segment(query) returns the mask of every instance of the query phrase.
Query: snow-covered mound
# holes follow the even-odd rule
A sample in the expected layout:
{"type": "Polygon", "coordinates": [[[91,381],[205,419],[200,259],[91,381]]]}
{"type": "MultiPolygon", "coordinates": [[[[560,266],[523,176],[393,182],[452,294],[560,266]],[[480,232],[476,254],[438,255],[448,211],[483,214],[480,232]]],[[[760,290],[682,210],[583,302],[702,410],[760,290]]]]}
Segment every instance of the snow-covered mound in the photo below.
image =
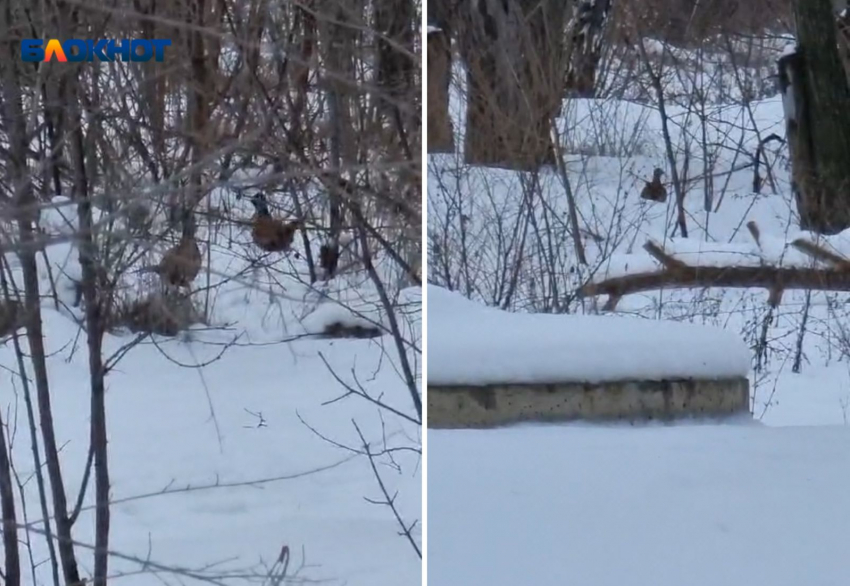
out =
{"type": "Polygon", "coordinates": [[[456,293],[437,286],[428,286],[428,380],[430,385],[518,383],[589,382],[627,380],[658,380],[682,378],[726,378],[747,376],[751,361],[749,349],[736,334],[719,328],[675,322],[611,316],[559,315],[511,313],[477,304],[456,293]]]}
{"type": "Polygon", "coordinates": [[[379,312],[374,304],[366,304],[362,307],[347,306],[333,301],[329,301],[320,305],[302,320],[302,325],[309,334],[325,334],[336,328],[372,330],[377,328],[380,318],[379,312]]]}

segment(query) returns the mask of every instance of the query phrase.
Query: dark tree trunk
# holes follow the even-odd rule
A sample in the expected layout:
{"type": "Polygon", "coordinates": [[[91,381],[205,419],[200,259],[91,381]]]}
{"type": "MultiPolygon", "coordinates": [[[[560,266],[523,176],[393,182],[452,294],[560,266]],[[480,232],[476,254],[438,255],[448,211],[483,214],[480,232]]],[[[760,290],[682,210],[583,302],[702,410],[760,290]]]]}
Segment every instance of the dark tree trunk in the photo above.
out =
{"type": "Polygon", "coordinates": [[[341,166],[358,164],[354,110],[354,94],[358,90],[353,58],[357,45],[357,31],[362,21],[354,18],[363,7],[359,3],[352,0],[326,0],[321,3],[322,9],[317,18],[325,66],[322,82],[329,95],[329,110],[336,109],[332,115],[330,134],[338,140],[339,158],[332,164],[341,166]]]}
{"type": "MultiPolygon", "coordinates": [[[[164,64],[152,60],[147,62],[140,63],[135,72],[140,78],[139,86],[143,100],[138,105],[146,120],[151,134],[152,152],[161,153],[165,151],[165,138],[162,131],[167,127],[165,122],[166,74],[164,64]]],[[[133,0],[134,9],[142,15],[157,15],[157,0],[133,0]]],[[[140,19],[139,26],[142,32],[142,38],[157,38],[158,29],[154,21],[147,19],[140,19]]],[[[159,173],[157,166],[150,164],[152,175],[158,181],[159,173]]]]}
{"type": "Polygon", "coordinates": [[[430,0],[427,4],[427,18],[429,31],[427,35],[427,66],[428,70],[427,93],[427,147],[429,153],[448,153],[455,151],[454,132],[449,107],[449,102],[452,67],[452,54],[451,50],[452,36],[455,26],[451,0],[430,0]]]}
{"type": "Polygon", "coordinates": [[[467,125],[465,139],[465,159],[468,164],[532,171],[555,162],[550,132],[552,121],[562,101],[563,57],[564,50],[562,41],[566,8],[563,0],[481,0],[475,3],[465,3],[459,22],[460,48],[468,71],[467,125]]]}
{"type": "Polygon", "coordinates": [[[3,517],[2,522],[5,563],[4,574],[6,586],[20,586],[20,561],[18,543],[17,520],[11,471],[10,456],[3,427],[2,414],[0,414],[0,507],[3,517]]]}
{"type": "MultiPolygon", "coordinates": [[[[325,13],[318,18],[326,68],[323,79],[328,98],[328,110],[330,126],[330,164],[334,175],[341,179],[344,166],[358,163],[354,138],[356,134],[352,112],[353,91],[356,81],[351,58],[356,44],[354,33],[355,22],[353,18],[357,4],[348,0],[340,3],[324,2],[325,13]]],[[[328,260],[323,266],[325,278],[331,278],[334,274],[340,253],[340,238],[345,220],[341,192],[334,190],[329,193],[329,230],[322,255],[328,260]]]]}
{"type": "MultiPolygon", "coordinates": [[[[180,210],[193,209],[203,198],[206,192],[203,188],[203,168],[210,163],[206,159],[207,155],[213,148],[214,137],[210,123],[215,90],[216,71],[219,48],[203,33],[204,27],[210,24],[211,0],[193,0],[191,4],[191,22],[198,28],[191,33],[189,40],[190,56],[189,121],[189,141],[192,150],[189,182],[191,190],[187,201],[180,202],[180,210]]],[[[177,217],[183,217],[181,212],[177,217]]]]}
{"type": "Polygon", "coordinates": [[[610,12],[613,0],[577,0],[568,26],[569,54],[567,65],[566,91],[579,97],[595,97],[596,74],[601,55],[603,37],[610,12]]]}
{"type": "Polygon", "coordinates": [[[374,0],[374,28],[377,33],[377,80],[381,93],[379,104],[382,126],[386,130],[384,143],[390,156],[419,162],[419,142],[413,134],[421,125],[422,118],[418,107],[421,101],[421,89],[417,81],[420,59],[415,56],[416,47],[414,46],[415,30],[419,28],[421,21],[418,17],[413,0],[374,0]]]}
{"type": "MultiPolygon", "coordinates": [[[[6,172],[12,192],[11,202],[16,212],[16,224],[19,231],[19,253],[24,285],[24,311],[26,318],[26,332],[37,395],[37,399],[47,472],[49,476],[58,547],[65,583],[75,585],[80,582],[78,567],[71,535],[71,522],[68,516],[67,500],[59,458],[51,406],[50,389],[41,317],[39,277],[36,256],[38,248],[36,225],[38,203],[33,192],[27,164],[27,154],[29,142],[20,83],[22,74],[15,40],[9,35],[0,40],[0,107],[0,112],[8,137],[6,172]]],[[[0,3],[0,31],[12,31],[23,24],[14,20],[10,2],[0,3]]]]}
{"type": "Polygon", "coordinates": [[[784,56],[779,62],[780,83],[784,99],[788,139],[792,162],[792,181],[802,228],[825,234],[835,234],[850,227],[850,127],[850,91],[837,48],[835,17],[830,0],[798,0],[796,7],[798,46],[796,53],[784,56]]]}
{"type": "Polygon", "coordinates": [[[450,38],[445,30],[441,29],[427,34],[428,99],[427,103],[428,153],[450,153],[454,151],[454,132],[449,110],[449,93],[451,77],[451,61],[450,38]]]}
{"type": "MultiPolygon", "coordinates": [[[[377,41],[377,83],[385,94],[382,101],[385,108],[394,113],[398,108],[399,103],[415,103],[415,97],[411,94],[416,90],[415,79],[416,63],[412,57],[414,49],[413,44],[414,32],[412,28],[415,20],[413,0],[378,0],[375,4],[375,27],[378,34],[377,41]]],[[[388,119],[394,119],[391,114],[388,119]]]]}
{"type": "Polygon", "coordinates": [[[101,290],[101,263],[98,256],[85,152],[85,140],[83,133],[78,80],[72,80],[69,84],[72,90],[70,108],[74,123],[70,146],[73,174],[73,196],[77,204],[79,231],[77,245],[82,275],[82,292],[85,303],[85,321],[89,360],[91,418],[90,423],[90,439],[94,457],[95,485],[95,538],[93,586],[106,586],[108,573],[108,550],[110,525],[108,456],[105,402],[105,371],[102,354],[102,343],[105,330],[104,315],[108,310],[106,304],[112,303],[108,291],[101,290]]]}
{"type": "MultiPolygon", "coordinates": [[[[303,150],[307,148],[312,149],[312,125],[306,120],[304,115],[310,89],[310,77],[311,65],[316,49],[317,25],[314,13],[314,0],[305,0],[302,6],[297,7],[295,17],[297,25],[296,29],[299,35],[297,52],[298,58],[291,65],[291,82],[296,96],[291,105],[291,115],[295,148],[303,150]]],[[[250,62],[255,70],[259,62],[259,54],[258,49],[250,62]]]]}

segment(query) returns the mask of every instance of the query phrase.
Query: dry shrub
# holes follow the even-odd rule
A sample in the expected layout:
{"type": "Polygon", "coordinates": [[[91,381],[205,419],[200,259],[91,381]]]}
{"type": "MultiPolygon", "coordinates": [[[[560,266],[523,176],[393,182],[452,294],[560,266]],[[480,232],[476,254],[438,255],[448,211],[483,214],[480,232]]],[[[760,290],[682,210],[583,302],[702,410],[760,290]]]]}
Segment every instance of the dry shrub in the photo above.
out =
{"type": "Polygon", "coordinates": [[[188,294],[173,292],[153,293],[138,299],[131,299],[120,303],[114,315],[113,323],[109,324],[114,328],[125,328],[134,333],[145,333],[173,337],[186,330],[192,325],[204,322],[202,314],[194,304],[188,294]]]}
{"type": "Polygon", "coordinates": [[[706,40],[722,34],[737,35],[757,35],[767,32],[787,32],[793,26],[793,0],[705,0],[695,3],[691,0],[635,0],[627,2],[615,2],[614,7],[615,41],[628,43],[636,35],[664,40],[683,47],[700,44],[706,40]]]}

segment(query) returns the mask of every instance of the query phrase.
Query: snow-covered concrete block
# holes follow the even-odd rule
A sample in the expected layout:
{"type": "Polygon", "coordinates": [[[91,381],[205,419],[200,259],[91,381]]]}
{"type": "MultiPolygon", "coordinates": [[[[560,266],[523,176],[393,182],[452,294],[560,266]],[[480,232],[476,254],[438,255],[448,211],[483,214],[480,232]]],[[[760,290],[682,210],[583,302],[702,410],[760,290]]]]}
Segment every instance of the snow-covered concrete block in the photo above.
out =
{"type": "Polygon", "coordinates": [[[477,304],[457,294],[435,286],[428,286],[428,423],[430,427],[488,427],[523,421],[626,419],[636,420],[665,419],[687,416],[714,416],[749,412],[748,374],[751,360],[749,348],[736,334],[722,328],[666,321],[607,316],[585,316],[511,313],[477,304]]]}
{"type": "Polygon", "coordinates": [[[506,312],[473,302],[461,295],[436,286],[428,286],[428,386],[482,386],[498,384],[545,384],[575,382],[662,381],[686,379],[709,380],[742,378],[748,376],[751,363],[750,349],[736,333],[719,327],[669,321],[617,316],[531,314],[506,312]]]}
{"type": "Polygon", "coordinates": [[[477,386],[428,386],[428,426],[432,428],[487,428],[523,422],[545,422],[583,420],[597,421],[614,420],[669,420],[686,417],[726,416],[750,411],[748,380],[743,377],[714,380],[699,380],[691,379],[656,381],[629,381],[598,383],[520,384],[477,386]]]}

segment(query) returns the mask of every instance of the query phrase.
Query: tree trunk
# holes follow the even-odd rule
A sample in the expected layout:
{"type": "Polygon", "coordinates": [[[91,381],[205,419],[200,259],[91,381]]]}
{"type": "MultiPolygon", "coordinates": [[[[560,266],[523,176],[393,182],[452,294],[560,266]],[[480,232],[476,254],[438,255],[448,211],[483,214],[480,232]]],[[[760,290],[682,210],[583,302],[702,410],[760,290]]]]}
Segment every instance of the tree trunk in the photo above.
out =
{"type": "MultiPolygon", "coordinates": [[[[324,2],[325,11],[318,17],[326,68],[324,72],[323,79],[328,98],[328,113],[330,128],[330,165],[336,178],[342,177],[344,166],[357,164],[357,153],[354,141],[356,135],[352,113],[353,100],[352,91],[356,83],[352,59],[356,45],[353,15],[357,4],[347,0],[343,2],[324,2]]],[[[343,202],[339,191],[332,191],[328,193],[329,203],[329,232],[325,244],[325,258],[333,262],[323,262],[326,279],[333,276],[340,253],[340,237],[344,223],[343,202]]]]}
{"type": "MultiPolygon", "coordinates": [[[[416,19],[414,15],[414,5],[412,0],[376,0],[375,5],[375,27],[377,34],[377,83],[384,93],[382,101],[384,107],[390,112],[395,112],[401,103],[413,105],[417,102],[415,79],[416,63],[413,58],[414,51],[413,42],[414,35],[413,24],[416,19]]],[[[390,114],[389,119],[394,119],[390,114]]]]}
{"type": "Polygon", "coordinates": [[[2,521],[4,553],[5,558],[4,577],[6,586],[20,586],[20,561],[18,544],[17,521],[9,452],[3,427],[2,415],[0,412],[0,507],[3,517],[2,521]]]}
{"type": "Polygon", "coordinates": [[[428,27],[426,40],[428,53],[426,64],[428,68],[428,153],[452,153],[455,149],[454,129],[449,111],[449,90],[452,78],[452,33],[456,28],[454,20],[451,0],[429,0],[428,5],[428,27]]]}
{"type": "MultiPolygon", "coordinates": [[[[151,151],[162,154],[166,149],[164,131],[166,127],[166,115],[167,73],[165,64],[152,60],[147,62],[139,63],[137,68],[131,69],[139,79],[140,92],[142,99],[138,106],[147,122],[151,137],[151,151]]],[[[134,0],[133,7],[141,15],[157,15],[157,9],[163,9],[157,6],[157,0],[134,0]]],[[[161,32],[153,20],[141,18],[138,24],[142,33],[142,38],[158,38],[157,33],[161,32]]],[[[159,171],[155,165],[151,165],[152,176],[158,181],[160,177],[159,171]]]]}
{"type": "Polygon", "coordinates": [[[339,166],[358,164],[357,149],[355,141],[356,134],[354,115],[354,94],[357,84],[353,58],[357,49],[356,31],[363,21],[354,18],[358,13],[359,3],[348,0],[326,0],[320,4],[324,8],[317,17],[325,67],[323,78],[324,89],[329,93],[329,100],[335,103],[328,108],[336,108],[336,122],[332,121],[331,135],[336,135],[339,142],[339,166]]]}
{"type": "Polygon", "coordinates": [[[450,38],[445,30],[440,29],[427,34],[428,99],[427,103],[428,145],[428,153],[449,153],[454,152],[454,132],[449,109],[449,102],[451,74],[451,59],[450,38]]]}
{"type": "Polygon", "coordinates": [[[70,146],[74,184],[73,197],[77,204],[79,231],[77,245],[82,275],[82,291],[85,302],[85,319],[89,361],[91,419],[90,424],[90,440],[94,456],[95,484],[95,538],[93,586],[106,586],[108,573],[108,552],[110,521],[108,456],[105,405],[105,373],[102,354],[102,345],[105,328],[103,316],[106,309],[104,305],[111,302],[109,291],[102,291],[100,281],[101,263],[98,257],[95,230],[89,190],[79,93],[81,89],[77,80],[70,80],[71,96],[70,107],[74,131],[70,139],[70,146]]]}
{"type": "MultiPolygon", "coordinates": [[[[37,394],[38,409],[44,445],[45,461],[50,483],[59,553],[65,582],[70,585],[79,585],[80,578],[71,535],[71,523],[68,516],[67,501],[54,429],[40,307],[40,287],[36,257],[38,246],[35,225],[37,200],[34,195],[27,165],[28,135],[19,80],[22,75],[15,39],[8,35],[0,41],[0,88],[2,96],[0,113],[8,136],[6,171],[12,191],[12,203],[15,208],[20,248],[19,253],[24,285],[24,311],[26,318],[26,332],[37,394]]],[[[13,20],[10,1],[0,7],[0,30],[11,31],[21,24],[13,20]]]]}
{"type": "Polygon", "coordinates": [[[566,87],[567,91],[575,96],[589,98],[595,97],[596,74],[601,55],[603,36],[613,0],[578,0],[571,19],[568,25],[569,49],[568,54],[566,87]]]}
{"type": "Polygon", "coordinates": [[[838,53],[835,20],[830,0],[798,0],[796,7],[798,46],[796,53],[784,56],[779,61],[780,83],[784,99],[786,122],[792,162],[792,181],[802,228],[825,234],[835,234],[850,227],[850,173],[847,166],[850,159],[850,111],[846,108],[850,100],[850,91],[838,53]]]}
{"type": "MultiPolygon", "coordinates": [[[[298,58],[291,64],[291,84],[294,89],[296,96],[290,107],[295,144],[295,148],[312,151],[314,147],[312,123],[304,118],[304,114],[310,90],[310,72],[316,50],[317,25],[314,13],[314,0],[305,0],[302,6],[296,8],[295,20],[298,25],[296,29],[300,35],[297,52],[298,58]]],[[[259,64],[259,51],[253,61],[259,64]]]]}
{"type": "Polygon", "coordinates": [[[191,0],[191,22],[198,28],[191,33],[189,41],[190,55],[189,128],[189,143],[191,147],[191,169],[189,174],[190,196],[181,203],[181,213],[177,216],[183,218],[182,210],[195,209],[207,192],[202,188],[203,168],[210,163],[206,159],[215,141],[214,133],[210,124],[215,92],[218,55],[219,48],[203,32],[204,28],[210,24],[211,0],[191,0]]]}
{"type": "Polygon", "coordinates": [[[465,160],[469,164],[530,171],[555,162],[550,133],[552,121],[562,101],[563,51],[562,41],[565,15],[565,2],[556,0],[481,0],[466,5],[459,21],[460,48],[467,68],[468,82],[467,122],[465,140],[465,160]]]}

